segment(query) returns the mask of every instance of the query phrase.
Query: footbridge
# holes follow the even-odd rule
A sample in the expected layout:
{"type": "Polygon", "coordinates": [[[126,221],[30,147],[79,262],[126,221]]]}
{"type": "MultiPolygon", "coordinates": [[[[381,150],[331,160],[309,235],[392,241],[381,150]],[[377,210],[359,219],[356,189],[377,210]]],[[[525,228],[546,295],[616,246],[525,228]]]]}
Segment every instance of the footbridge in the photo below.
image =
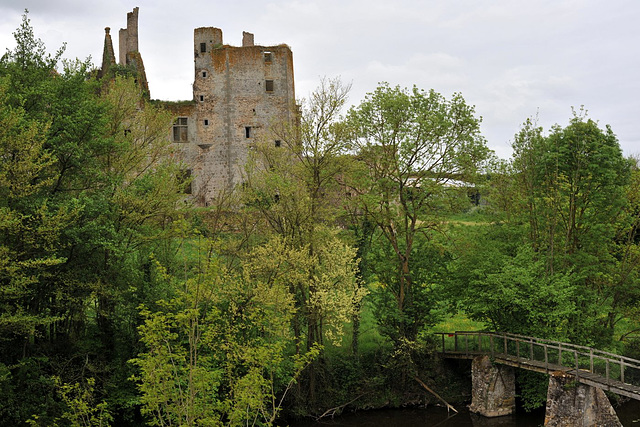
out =
{"type": "MultiPolygon", "coordinates": [[[[575,406],[580,399],[585,406],[575,409],[576,414],[582,416],[592,410],[595,405],[609,405],[603,390],[640,401],[640,361],[608,352],[588,347],[539,338],[507,333],[457,331],[459,332],[436,332],[442,357],[456,359],[472,359],[473,402],[470,409],[486,407],[475,411],[487,416],[496,416],[512,413],[510,409],[498,408],[504,404],[515,409],[515,393],[514,380],[504,380],[510,375],[505,375],[500,366],[523,369],[549,374],[550,380],[547,402],[547,419],[544,425],[564,425],[546,422],[551,418],[550,409],[554,411],[566,401],[575,406]],[[514,389],[513,398],[502,395],[503,389],[514,389]],[[565,392],[573,393],[573,396],[564,396],[565,392]],[[495,403],[486,403],[487,399],[493,399],[495,403]],[[489,373],[488,369],[496,369],[494,374],[489,373]],[[498,397],[491,397],[492,393],[497,393],[498,397]],[[580,391],[576,385],[580,385],[580,391]]],[[[593,425],[618,425],[598,422],[593,425]]],[[[615,413],[611,407],[610,412],[615,413]]]]}

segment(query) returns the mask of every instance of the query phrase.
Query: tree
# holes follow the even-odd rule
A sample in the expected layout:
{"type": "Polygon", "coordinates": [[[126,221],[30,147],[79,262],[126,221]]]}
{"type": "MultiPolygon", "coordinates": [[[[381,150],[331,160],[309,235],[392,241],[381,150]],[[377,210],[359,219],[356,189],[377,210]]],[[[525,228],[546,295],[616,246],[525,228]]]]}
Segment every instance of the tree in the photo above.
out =
{"type": "MultiPolygon", "coordinates": [[[[432,241],[434,234],[442,230],[443,216],[461,203],[466,203],[466,186],[472,185],[480,164],[489,154],[479,130],[480,120],[474,116],[474,109],[466,104],[461,95],[455,94],[449,101],[433,90],[426,92],[415,88],[408,90],[382,84],[358,106],[351,109],[348,117],[353,133],[352,147],[361,166],[348,179],[347,184],[356,197],[356,204],[366,218],[375,225],[387,247],[382,249],[391,253],[393,277],[387,275],[380,287],[383,296],[386,315],[379,322],[393,324],[395,331],[391,337],[395,342],[402,338],[414,339],[422,326],[429,322],[428,306],[414,311],[414,305],[428,297],[430,283],[420,281],[416,274],[416,244],[421,237],[427,242],[432,241]]],[[[375,265],[374,272],[382,273],[375,265]]]]}
{"type": "Polygon", "coordinates": [[[330,309],[340,312],[346,309],[343,305],[349,306],[348,310],[355,311],[363,295],[355,278],[355,254],[338,242],[333,227],[340,208],[342,190],[337,179],[346,169],[344,152],[347,139],[346,129],[341,120],[340,112],[346,101],[349,88],[337,80],[323,80],[307,102],[302,103],[298,122],[293,124],[284,123],[275,125],[273,131],[275,138],[281,142],[280,148],[268,143],[257,146],[248,168],[244,197],[248,210],[256,212],[264,219],[268,228],[279,237],[279,241],[287,251],[304,252],[311,262],[306,271],[307,277],[291,284],[291,291],[295,296],[297,311],[293,322],[298,349],[311,349],[316,343],[323,344],[327,317],[325,310],[330,309]],[[336,292],[344,292],[342,297],[333,301],[328,307],[320,307],[327,285],[332,279],[336,292]],[[343,265],[346,271],[331,278],[326,276],[331,269],[343,265]],[[337,261],[329,248],[337,251],[345,258],[337,261]]]}
{"type": "Polygon", "coordinates": [[[503,330],[588,345],[609,346],[620,311],[619,303],[621,294],[631,295],[638,259],[629,239],[633,234],[633,215],[627,206],[629,195],[630,163],[622,156],[617,139],[610,128],[602,129],[584,114],[575,114],[566,127],[554,126],[548,136],[529,119],[514,139],[514,156],[508,167],[493,176],[491,182],[499,182],[500,189],[490,201],[504,210],[504,221],[474,231],[455,269],[459,282],[452,290],[458,296],[463,295],[465,309],[475,318],[483,320],[503,330]]]}
{"type": "MultiPolygon", "coordinates": [[[[231,425],[272,425],[279,413],[284,396],[296,380],[299,374],[318,353],[317,347],[301,355],[287,356],[287,349],[292,338],[290,322],[294,312],[293,298],[289,291],[288,276],[282,272],[270,270],[275,247],[268,246],[254,250],[241,278],[223,270],[218,258],[211,252],[210,241],[204,240],[204,245],[196,247],[199,256],[187,261],[186,280],[169,274],[159,266],[155,274],[156,280],[172,282],[176,294],[174,298],[158,301],[154,310],[144,307],[141,313],[145,320],[139,329],[145,348],[133,362],[140,370],[136,378],[141,394],[142,410],[149,418],[151,425],[231,425]]],[[[298,265],[291,265],[285,272],[293,274],[298,265]]]]}
{"type": "MultiPolygon", "coordinates": [[[[269,139],[280,141],[279,147],[270,142],[258,144],[248,165],[243,197],[246,214],[257,217],[265,226],[257,228],[267,237],[267,246],[280,248],[272,255],[286,271],[293,268],[297,274],[288,274],[287,282],[296,307],[292,321],[297,353],[303,354],[319,345],[330,344],[341,345],[343,324],[351,320],[357,323],[362,299],[366,293],[357,277],[357,253],[339,238],[336,220],[340,214],[344,192],[337,179],[347,171],[350,159],[345,154],[348,133],[340,113],[346,101],[349,88],[337,80],[324,80],[309,99],[302,102],[296,122],[275,124],[272,129],[273,136],[269,139]],[[291,267],[291,259],[305,260],[297,266],[291,267]]],[[[317,372],[322,370],[323,356],[306,371],[297,398],[305,405],[317,403],[317,372]]]]}
{"type": "Polygon", "coordinates": [[[0,254],[0,305],[2,309],[0,324],[0,356],[10,368],[6,377],[12,391],[1,417],[8,424],[15,425],[35,414],[45,423],[52,423],[64,408],[50,398],[55,388],[52,376],[58,376],[65,384],[84,384],[90,377],[95,379],[96,399],[108,395],[109,404],[132,400],[120,380],[130,375],[122,368],[135,350],[138,316],[137,305],[151,296],[154,301],[163,291],[149,285],[150,253],[170,264],[172,223],[180,217],[177,168],[169,156],[171,118],[164,112],[144,105],[139,89],[131,79],[115,79],[107,85],[90,78],[88,61],[63,61],[59,70],[61,50],[54,56],[47,55],[43,43],[36,38],[25,14],[21,27],[14,34],[18,46],[0,59],[0,213],[0,254]]]}

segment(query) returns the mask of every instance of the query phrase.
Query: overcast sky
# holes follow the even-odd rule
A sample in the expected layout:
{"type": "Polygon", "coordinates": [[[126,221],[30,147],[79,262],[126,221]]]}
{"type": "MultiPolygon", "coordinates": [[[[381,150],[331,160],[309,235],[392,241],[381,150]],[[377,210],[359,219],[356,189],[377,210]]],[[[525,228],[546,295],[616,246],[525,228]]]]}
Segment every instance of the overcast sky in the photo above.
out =
{"type": "Polygon", "coordinates": [[[193,28],[205,26],[222,28],[225,44],[241,45],[242,31],[254,32],[257,45],[287,44],[293,49],[297,99],[307,97],[322,76],[337,77],[352,85],[350,102],[355,105],[382,80],[394,85],[433,89],[447,97],[458,91],[483,119],[482,131],[492,149],[503,159],[511,155],[510,142],[526,118],[537,115],[540,123],[547,130],[554,124],[566,125],[572,115],[571,108],[584,105],[592,119],[612,126],[626,155],[640,154],[640,0],[628,0],[275,0],[179,1],[157,0],[0,0],[0,48],[14,48],[13,33],[20,23],[22,13],[26,7],[37,37],[41,38],[51,53],[67,41],[66,57],[84,59],[90,55],[95,65],[101,62],[105,26],[111,27],[117,52],[117,31],[126,26],[126,14],[139,5],[139,48],[144,61],[152,98],[171,100],[192,99],[191,86],[193,79],[193,28]]]}

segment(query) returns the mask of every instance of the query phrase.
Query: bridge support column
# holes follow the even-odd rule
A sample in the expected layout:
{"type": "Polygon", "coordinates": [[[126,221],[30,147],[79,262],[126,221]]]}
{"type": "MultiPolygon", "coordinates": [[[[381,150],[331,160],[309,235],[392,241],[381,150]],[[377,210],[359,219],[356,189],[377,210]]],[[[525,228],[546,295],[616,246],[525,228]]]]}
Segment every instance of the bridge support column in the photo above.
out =
{"type": "Polygon", "coordinates": [[[509,415],[515,412],[515,380],[514,369],[508,366],[492,364],[488,356],[478,356],[473,359],[472,364],[472,402],[469,407],[470,411],[474,412],[487,417],[496,417],[505,415],[509,415]]]}
{"type": "Polygon", "coordinates": [[[588,427],[592,426],[607,427],[623,427],[602,389],[576,382],[575,376],[564,372],[559,371],[551,374],[549,384],[544,425],[550,427],[588,427]]]}

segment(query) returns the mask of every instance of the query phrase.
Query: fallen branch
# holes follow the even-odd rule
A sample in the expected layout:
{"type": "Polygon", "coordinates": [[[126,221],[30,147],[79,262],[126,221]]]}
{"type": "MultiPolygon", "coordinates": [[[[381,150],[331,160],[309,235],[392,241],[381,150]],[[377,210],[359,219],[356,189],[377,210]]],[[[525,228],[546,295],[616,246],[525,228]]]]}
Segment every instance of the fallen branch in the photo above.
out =
{"type": "Polygon", "coordinates": [[[344,404],[327,410],[321,415],[317,417],[316,418],[316,422],[317,421],[327,416],[331,416],[333,418],[336,414],[337,412],[342,410],[343,409],[348,405],[359,399],[361,397],[365,395],[367,393],[363,393],[358,396],[350,401],[344,404]]]}
{"type": "Polygon", "coordinates": [[[424,388],[445,404],[447,411],[451,410],[455,412],[455,413],[459,413],[458,412],[453,406],[449,404],[439,395],[429,387],[422,381],[416,376],[414,376],[414,379],[424,388]]]}

